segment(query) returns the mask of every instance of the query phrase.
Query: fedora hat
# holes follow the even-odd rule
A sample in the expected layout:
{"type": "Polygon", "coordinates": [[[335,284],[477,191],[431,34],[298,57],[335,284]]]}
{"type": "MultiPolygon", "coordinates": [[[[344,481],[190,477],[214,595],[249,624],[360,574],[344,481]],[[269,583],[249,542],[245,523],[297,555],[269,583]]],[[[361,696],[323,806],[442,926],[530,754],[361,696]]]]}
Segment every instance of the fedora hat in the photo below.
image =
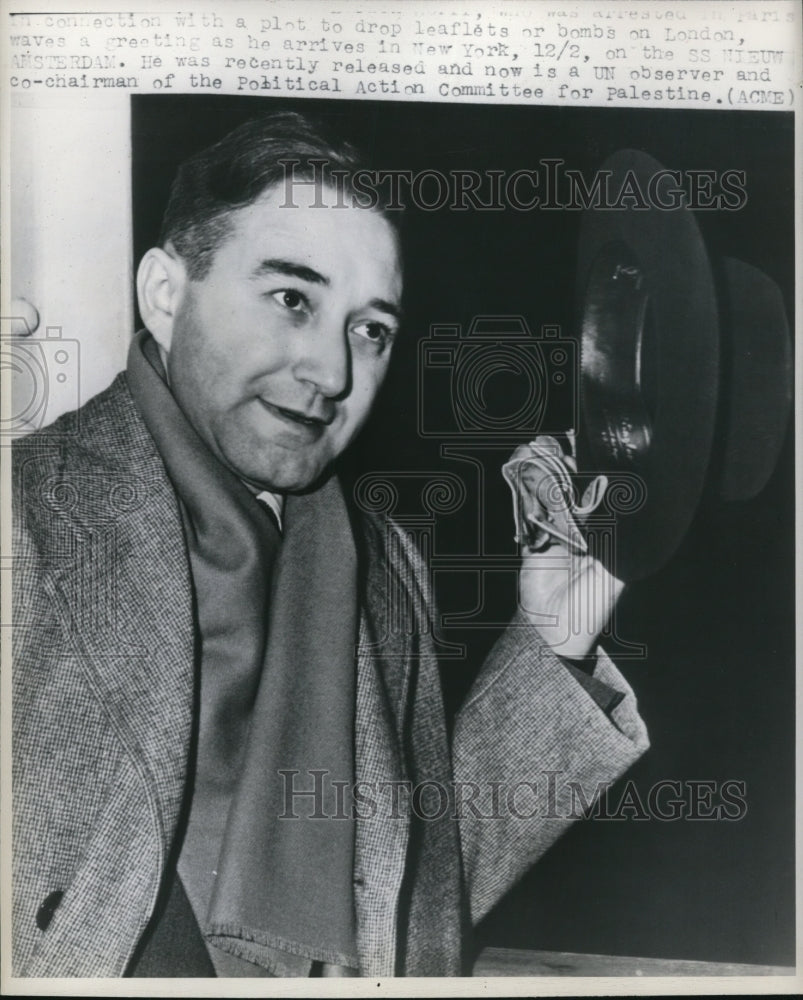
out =
{"type": "MultiPolygon", "coordinates": [[[[663,209],[633,198],[631,207],[585,209],[581,223],[577,273],[580,349],[580,425],[577,441],[577,463],[580,474],[604,474],[609,478],[608,509],[613,515],[613,544],[599,547],[599,559],[625,583],[651,575],[672,557],[690,526],[705,492],[726,500],[748,499],[764,487],[778,459],[791,406],[792,365],[788,326],[780,291],[769,277],[748,264],[728,258],[711,261],[695,218],[689,208],[663,209]]],[[[649,190],[650,181],[665,168],[650,156],[637,150],[620,150],[601,165],[611,190],[649,190]]]]}

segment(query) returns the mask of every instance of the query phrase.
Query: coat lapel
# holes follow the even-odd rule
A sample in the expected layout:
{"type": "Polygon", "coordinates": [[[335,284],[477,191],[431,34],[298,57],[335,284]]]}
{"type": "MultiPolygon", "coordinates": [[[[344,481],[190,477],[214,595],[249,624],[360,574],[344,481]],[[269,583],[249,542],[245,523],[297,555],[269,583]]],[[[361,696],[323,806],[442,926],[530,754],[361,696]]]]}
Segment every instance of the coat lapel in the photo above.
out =
{"type": "Polygon", "coordinates": [[[431,601],[420,559],[394,524],[366,519],[363,608],[358,655],[356,732],[357,780],[364,782],[376,805],[356,827],[355,895],[357,900],[358,942],[363,975],[411,975],[458,974],[461,970],[461,923],[463,919],[457,829],[451,807],[436,819],[426,806],[430,820],[415,816],[411,792],[429,785],[452,797],[451,773],[439,676],[430,633],[431,601]],[[389,785],[405,785],[395,796],[389,785]]]}
{"type": "Polygon", "coordinates": [[[47,580],[62,629],[67,632],[80,666],[124,747],[139,764],[143,778],[159,793],[156,802],[165,837],[174,826],[186,769],[192,716],[194,636],[190,584],[177,510],[165,484],[140,507],[82,534],[79,559],[47,580]]]}
{"type": "Polygon", "coordinates": [[[109,730],[97,734],[100,742],[114,737],[122,763],[75,876],[72,894],[67,896],[33,963],[53,970],[53,956],[64,955],[74,969],[80,941],[87,974],[120,975],[153,909],[182,803],[192,731],[194,687],[194,636],[191,587],[179,511],[164,470],[121,377],[95,404],[94,418],[60,477],[61,490],[70,489],[73,502],[57,513],[59,544],[50,547],[70,556],[52,561],[42,583],[50,598],[68,654],[82,672],[86,685],[101,707],[109,730]],[[94,956],[86,948],[86,926],[111,929],[109,944],[94,956]]]}

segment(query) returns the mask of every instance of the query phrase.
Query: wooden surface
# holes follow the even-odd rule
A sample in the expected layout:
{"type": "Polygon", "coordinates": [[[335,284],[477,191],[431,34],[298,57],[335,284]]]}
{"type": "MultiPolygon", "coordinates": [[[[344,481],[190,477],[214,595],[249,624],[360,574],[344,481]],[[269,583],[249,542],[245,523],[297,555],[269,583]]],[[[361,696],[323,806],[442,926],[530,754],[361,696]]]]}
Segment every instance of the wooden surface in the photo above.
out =
{"type": "Polygon", "coordinates": [[[473,970],[473,976],[730,976],[793,976],[796,970],[791,967],[720,963],[663,959],[495,948],[486,948],[480,954],[473,970]]]}

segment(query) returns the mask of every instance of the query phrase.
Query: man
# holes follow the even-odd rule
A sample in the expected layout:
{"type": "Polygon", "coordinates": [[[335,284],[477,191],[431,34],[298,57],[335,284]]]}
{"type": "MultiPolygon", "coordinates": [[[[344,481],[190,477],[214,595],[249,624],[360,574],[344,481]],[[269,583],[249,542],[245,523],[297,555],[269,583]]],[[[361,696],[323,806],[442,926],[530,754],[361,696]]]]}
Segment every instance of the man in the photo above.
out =
{"type": "MultiPolygon", "coordinates": [[[[15,453],[14,854],[13,962],[16,975],[417,975],[466,973],[470,960],[469,929],[546,849],[573,818],[562,799],[549,810],[498,804],[500,790],[529,786],[551,771],[592,791],[621,774],[648,745],[631,690],[603,653],[585,671],[554,654],[532,623],[539,608],[564,618],[584,579],[604,578],[598,563],[581,559],[571,584],[536,553],[525,555],[521,608],[490,654],[447,739],[432,639],[433,606],[420,556],[396,526],[358,513],[338,482],[335,464],[369,414],[399,333],[402,280],[396,219],[374,207],[333,208],[360,164],[351,147],[328,141],[300,115],[276,115],[246,124],[182,165],[172,190],[159,245],[144,254],[136,284],[144,327],[132,343],[126,372],[80,410],[18,443],[15,453]],[[288,160],[294,177],[321,182],[285,188],[288,160]]],[[[560,647],[565,658],[583,657],[608,608],[576,644],[560,647]]]]}

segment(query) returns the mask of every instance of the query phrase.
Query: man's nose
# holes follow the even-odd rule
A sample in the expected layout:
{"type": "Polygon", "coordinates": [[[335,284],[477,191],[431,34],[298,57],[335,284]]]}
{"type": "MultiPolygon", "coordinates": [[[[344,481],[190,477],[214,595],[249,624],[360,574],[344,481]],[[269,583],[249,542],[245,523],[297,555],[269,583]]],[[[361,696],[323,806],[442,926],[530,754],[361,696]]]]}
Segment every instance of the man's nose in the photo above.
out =
{"type": "Polygon", "coordinates": [[[318,327],[305,332],[294,370],[297,379],[312,384],[326,398],[335,398],[345,395],[350,387],[351,373],[351,360],[348,335],[343,324],[332,324],[325,327],[318,327]]]}

